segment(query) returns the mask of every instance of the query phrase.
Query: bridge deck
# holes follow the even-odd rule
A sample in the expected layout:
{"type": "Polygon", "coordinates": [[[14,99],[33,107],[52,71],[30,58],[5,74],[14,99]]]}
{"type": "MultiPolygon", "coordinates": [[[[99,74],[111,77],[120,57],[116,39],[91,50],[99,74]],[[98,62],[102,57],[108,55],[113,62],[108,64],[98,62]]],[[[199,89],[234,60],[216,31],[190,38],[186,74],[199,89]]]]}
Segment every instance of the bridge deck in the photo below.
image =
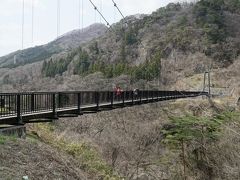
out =
{"type": "Polygon", "coordinates": [[[207,92],[196,92],[174,91],[139,91],[137,95],[134,95],[132,91],[127,91],[122,93],[121,97],[114,96],[114,92],[92,92],[69,92],[47,93],[30,93],[0,94],[1,105],[0,114],[0,124],[7,124],[14,125],[37,122],[46,122],[51,121],[60,117],[68,116],[79,115],[86,113],[92,113],[104,110],[110,110],[116,108],[154,102],[181,98],[194,97],[202,95],[207,95],[207,92]]]}

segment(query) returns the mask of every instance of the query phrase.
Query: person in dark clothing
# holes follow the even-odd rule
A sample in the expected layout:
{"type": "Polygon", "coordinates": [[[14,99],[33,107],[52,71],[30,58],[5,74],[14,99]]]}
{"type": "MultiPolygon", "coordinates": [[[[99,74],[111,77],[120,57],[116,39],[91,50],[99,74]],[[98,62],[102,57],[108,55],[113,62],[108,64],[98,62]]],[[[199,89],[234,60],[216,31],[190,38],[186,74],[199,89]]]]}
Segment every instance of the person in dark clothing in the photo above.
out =
{"type": "Polygon", "coordinates": [[[134,96],[138,96],[139,92],[139,89],[134,89],[133,92],[134,96]]]}

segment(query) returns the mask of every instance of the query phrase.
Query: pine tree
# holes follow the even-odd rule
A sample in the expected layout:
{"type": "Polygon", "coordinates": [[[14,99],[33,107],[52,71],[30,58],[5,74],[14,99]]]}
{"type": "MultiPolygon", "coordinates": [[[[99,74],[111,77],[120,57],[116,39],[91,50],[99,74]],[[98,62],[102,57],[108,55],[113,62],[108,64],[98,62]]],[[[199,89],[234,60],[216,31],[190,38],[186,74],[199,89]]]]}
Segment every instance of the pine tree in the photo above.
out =
{"type": "Polygon", "coordinates": [[[200,142],[201,146],[201,153],[205,155],[205,142],[207,141],[216,140],[219,134],[220,130],[220,123],[218,121],[206,118],[197,117],[190,115],[186,115],[188,116],[180,117],[172,117],[170,118],[171,122],[171,127],[162,131],[165,137],[165,138],[164,142],[172,147],[174,147],[181,150],[182,157],[184,180],[187,176],[186,171],[186,145],[189,145],[194,143],[195,142],[200,142]]]}

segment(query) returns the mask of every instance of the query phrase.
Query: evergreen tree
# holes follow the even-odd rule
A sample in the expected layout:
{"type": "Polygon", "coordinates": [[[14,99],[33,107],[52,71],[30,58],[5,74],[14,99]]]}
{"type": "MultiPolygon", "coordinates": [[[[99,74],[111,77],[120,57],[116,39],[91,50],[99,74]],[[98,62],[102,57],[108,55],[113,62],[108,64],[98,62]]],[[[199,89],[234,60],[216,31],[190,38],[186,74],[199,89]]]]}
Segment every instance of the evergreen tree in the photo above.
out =
{"type": "Polygon", "coordinates": [[[171,123],[171,125],[166,127],[162,132],[165,137],[164,142],[169,145],[173,148],[176,148],[180,150],[182,155],[182,161],[184,169],[183,171],[184,173],[184,179],[186,179],[187,174],[186,169],[187,157],[188,155],[186,150],[186,146],[193,145],[195,145],[195,150],[194,148],[193,152],[198,151],[197,155],[198,154],[200,154],[201,161],[204,162],[203,158],[206,154],[205,145],[206,142],[211,142],[217,140],[217,138],[220,134],[221,128],[221,124],[226,120],[226,117],[223,113],[220,117],[224,117],[222,121],[219,117],[212,118],[200,117],[193,116],[191,115],[187,115],[183,117],[170,117],[171,123]],[[199,148],[195,144],[199,144],[199,148]]]}
{"type": "Polygon", "coordinates": [[[127,45],[131,45],[137,42],[137,35],[135,34],[137,34],[135,29],[131,27],[130,26],[128,31],[126,31],[125,36],[125,40],[127,45]]]}
{"type": "Polygon", "coordinates": [[[77,74],[81,75],[85,75],[88,72],[90,64],[89,57],[88,53],[86,51],[82,50],[80,50],[79,56],[77,61],[75,63],[75,68],[74,72],[77,74]]]}
{"type": "Polygon", "coordinates": [[[205,31],[207,35],[209,41],[213,43],[221,42],[225,40],[227,34],[225,22],[225,18],[223,14],[224,2],[224,0],[200,0],[196,5],[194,11],[195,17],[196,15],[197,22],[205,31]]]}

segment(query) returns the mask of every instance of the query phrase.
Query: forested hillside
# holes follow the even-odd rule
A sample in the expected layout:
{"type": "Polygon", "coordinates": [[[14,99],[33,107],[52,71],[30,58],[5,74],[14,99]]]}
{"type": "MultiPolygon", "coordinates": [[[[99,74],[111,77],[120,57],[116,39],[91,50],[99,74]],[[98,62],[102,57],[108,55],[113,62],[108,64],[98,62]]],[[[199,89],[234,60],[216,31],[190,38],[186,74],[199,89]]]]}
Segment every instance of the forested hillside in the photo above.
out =
{"type": "MultiPolygon", "coordinates": [[[[93,82],[101,81],[101,77],[106,82],[110,79],[114,82],[119,81],[130,84],[141,84],[141,88],[145,87],[146,82],[157,80],[161,87],[171,87],[180,79],[198,74],[210,69],[223,69],[231,67],[239,56],[240,52],[240,4],[238,0],[202,0],[195,3],[184,3],[170,4],[157,10],[149,15],[141,15],[129,16],[117,23],[112,25],[112,29],[110,29],[100,36],[96,38],[84,43],[77,47],[68,45],[72,36],[66,36],[70,39],[64,43],[65,47],[69,47],[67,51],[62,51],[52,56],[45,57],[47,54],[37,50],[37,54],[32,51],[27,51],[34,55],[41,54],[42,60],[33,58],[31,62],[40,61],[30,66],[27,61],[21,62],[17,65],[24,65],[12,69],[4,68],[0,69],[0,82],[7,85],[7,89],[11,89],[12,85],[21,84],[24,82],[25,90],[30,90],[35,89],[36,81],[44,87],[51,88],[46,82],[52,81],[53,88],[60,85],[58,84],[74,82],[71,88],[80,88],[77,84],[91,76],[93,82]]],[[[7,57],[2,61],[2,66],[11,67],[15,66],[14,64],[10,65],[7,57]]],[[[89,81],[83,84],[90,88],[89,81]]],[[[64,89],[68,89],[69,85],[63,85],[64,89]]]]}
{"type": "MultiPolygon", "coordinates": [[[[72,67],[72,73],[84,76],[96,72],[101,72],[108,78],[116,77],[122,74],[130,75],[134,80],[145,79],[153,79],[159,76],[161,69],[161,62],[177,54],[185,56],[197,53],[203,53],[210,61],[206,63],[215,67],[226,67],[233,63],[240,52],[240,41],[238,28],[240,24],[239,16],[239,1],[233,0],[204,0],[194,4],[170,4],[166,7],[161,8],[149,15],[143,15],[139,17],[131,16],[114,25],[112,31],[97,39],[80,47],[64,59],[54,62],[50,61],[43,64],[43,75],[53,77],[58,74],[62,75],[63,72],[67,71],[68,67],[72,67]],[[71,55],[75,54],[75,58],[71,55]]],[[[196,62],[196,72],[200,63],[196,62]]]]}
{"type": "MultiPolygon", "coordinates": [[[[142,89],[179,90],[203,90],[203,73],[209,70],[211,96],[164,101],[108,110],[104,108],[90,115],[90,111],[76,118],[74,114],[68,114],[50,123],[27,124],[27,136],[25,140],[0,135],[0,178],[11,179],[21,179],[26,176],[30,179],[41,179],[124,180],[239,180],[240,174],[240,138],[239,134],[240,122],[240,0],[200,0],[193,3],[182,3],[170,4],[157,10],[149,15],[137,15],[129,16],[114,25],[100,36],[79,44],[78,40],[74,46],[68,44],[72,39],[71,33],[67,35],[68,39],[63,44],[68,49],[44,58],[46,54],[36,49],[37,53],[31,50],[23,51],[43,58],[13,65],[11,61],[14,53],[0,60],[0,79],[0,92],[23,91],[69,91],[104,90],[111,91],[118,85],[124,90],[142,89]]],[[[3,107],[1,111],[6,111],[3,107]]]]}

